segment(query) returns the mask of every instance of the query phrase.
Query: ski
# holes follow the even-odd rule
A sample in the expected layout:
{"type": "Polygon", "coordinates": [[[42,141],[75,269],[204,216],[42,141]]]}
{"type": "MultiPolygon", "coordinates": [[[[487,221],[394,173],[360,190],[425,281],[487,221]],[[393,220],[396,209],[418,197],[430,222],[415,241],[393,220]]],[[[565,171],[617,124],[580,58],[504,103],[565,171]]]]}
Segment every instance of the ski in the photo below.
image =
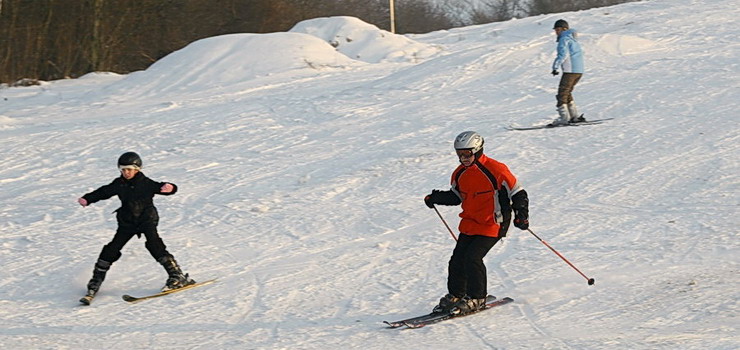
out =
{"type": "MultiPolygon", "coordinates": [[[[441,316],[445,316],[450,315],[446,312],[433,312],[428,314],[427,314],[402,320],[393,322],[383,321],[385,323],[390,327],[387,328],[396,328],[400,327],[405,326],[410,323],[416,323],[423,322],[441,317],[441,316]]],[[[496,297],[489,295],[486,301],[487,304],[496,300],[496,297]]]]}
{"type": "MultiPolygon", "coordinates": [[[[387,328],[396,328],[408,325],[406,323],[425,322],[423,321],[434,319],[438,317],[448,315],[448,312],[434,312],[427,314],[392,322],[386,321],[382,321],[389,326],[387,328]]],[[[487,302],[490,300],[495,300],[495,296],[487,296],[487,302]]]]}
{"type": "Polygon", "coordinates": [[[179,288],[165,291],[150,295],[141,297],[135,297],[128,295],[123,295],[122,298],[125,301],[132,303],[138,302],[159,297],[190,289],[201,286],[205,285],[210,284],[216,281],[216,279],[212,279],[203,282],[199,282],[192,284],[179,288]]]}
{"type": "Polygon", "coordinates": [[[88,293],[88,294],[83,297],[79,300],[80,303],[84,305],[90,305],[95,296],[95,294],[88,293]]]}
{"type": "Polygon", "coordinates": [[[511,297],[506,297],[502,299],[488,301],[488,298],[486,304],[484,308],[476,311],[460,315],[446,314],[440,315],[437,317],[425,319],[417,321],[406,322],[405,324],[407,328],[414,329],[421,328],[427,325],[432,324],[451,319],[456,318],[463,317],[475,314],[492,308],[510,303],[514,301],[511,297]]]}
{"type": "Polygon", "coordinates": [[[382,321],[389,326],[386,328],[396,328],[405,326],[409,323],[420,322],[424,322],[428,320],[434,319],[441,316],[447,315],[448,313],[441,312],[437,313],[432,312],[432,313],[427,314],[402,320],[398,321],[391,322],[387,321],[382,321]]]}
{"type": "MultiPolygon", "coordinates": [[[[473,313],[457,316],[444,312],[431,313],[394,322],[382,321],[390,328],[396,328],[405,326],[409,328],[419,328],[427,324],[434,323],[451,318],[465,316],[473,313]]],[[[511,302],[514,299],[507,297],[498,301],[495,296],[489,295],[486,300],[486,306],[483,310],[496,306],[511,302]]]]}
{"type": "Polygon", "coordinates": [[[520,131],[525,130],[553,129],[554,128],[574,126],[596,125],[601,124],[606,121],[614,119],[615,118],[605,118],[601,119],[589,120],[581,122],[564,124],[560,125],[548,124],[535,126],[525,127],[520,127],[511,125],[506,129],[511,130],[516,130],[520,131]]]}

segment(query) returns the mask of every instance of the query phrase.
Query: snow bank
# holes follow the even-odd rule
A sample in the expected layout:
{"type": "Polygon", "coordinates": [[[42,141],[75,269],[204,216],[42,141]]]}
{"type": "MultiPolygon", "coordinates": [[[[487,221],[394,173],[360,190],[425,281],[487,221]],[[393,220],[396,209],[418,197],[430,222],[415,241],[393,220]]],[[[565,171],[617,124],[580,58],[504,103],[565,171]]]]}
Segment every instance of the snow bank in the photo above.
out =
{"type": "Polygon", "coordinates": [[[149,94],[156,94],[175,91],[198,91],[217,87],[221,88],[259,77],[297,70],[314,71],[332,69],[341,69],[361,64],[335,51],[329,44],[313,36],[299,33],[272,33],[268,34],[232,34],[203,39],[192,43],[182,49],[168,55],[151,66],[146,71],[133,73],[121,82],[119,88],[137,88],[149,94]]]}
{"type": "Polygon", "coordinates": [[[347,57],[369,63],[396,62],[410,62],[415,63],[435,55],[441,51],[439,46],[420,43],[412,40],[405,36],[391,33],[353,17],[339,16],[313,19],[300,22],[293,27],[289,32],[304,33],[321,38],[347,57]]]}

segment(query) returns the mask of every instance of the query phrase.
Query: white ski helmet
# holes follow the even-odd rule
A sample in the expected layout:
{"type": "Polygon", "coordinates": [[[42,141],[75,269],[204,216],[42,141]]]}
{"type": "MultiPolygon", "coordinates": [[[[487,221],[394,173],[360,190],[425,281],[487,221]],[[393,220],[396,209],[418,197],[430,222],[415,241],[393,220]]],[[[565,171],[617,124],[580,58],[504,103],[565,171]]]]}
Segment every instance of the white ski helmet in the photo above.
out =
{"type": "Polygon", "coordinates": [[[484,142],[483,137],[474,131],[465,131],[457,136],[454,142],[454,148],[457,150],[468,149],[472,150],[473,153],[477,153],[482,150],[484,142]]]}

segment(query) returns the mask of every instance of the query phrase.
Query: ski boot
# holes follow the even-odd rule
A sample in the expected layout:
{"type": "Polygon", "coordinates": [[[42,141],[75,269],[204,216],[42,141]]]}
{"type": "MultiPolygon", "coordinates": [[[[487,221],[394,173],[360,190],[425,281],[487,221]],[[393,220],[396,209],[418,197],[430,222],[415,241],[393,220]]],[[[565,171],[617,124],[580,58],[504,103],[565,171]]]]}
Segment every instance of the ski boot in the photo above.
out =
{"type": "Polygon", "coordinates": [[[552,123],[548,124],[548,127],[554,127],[558,126],[567,125],[570,121],[570,115],[569,111],[566,107],[566,105],[562,105],[557,107],[557,110],[559,117],[555,119],[552,123]]]}
{"type": "Polygon", "coordinates": [[[572,123],[570,124],[585,122],[586,120],[583,116],[583,114],[579,114],[576,106],[574,101],[569,102],[567,105],[568,112],[571,118],[569,122],[572,123]]]}
{"type": "Polygon", "coordinates": [[[90,304],[100,288],[111,265],[111,263],[102,259],[98,259],[96,263],[93,271],[93,275],[91,279],[87,285],[87,292],[85,296],[79,300],[80,302],[86,305],[90,305],[90,304]]]}
{"type": "Polygon", "coordinates": [[[181,288],[188,285],[196,283],[193,279],[189,278],[189,274],[184,274],[172,255],[166,255],[158,259],[158,261],[165,269],[169,276],[164,287],[160,290],[165,291],[181,288]]]}
{"type": "Polygon", "coordinates": [[[478,299],[465,296],[457,302],[451,310],[450,309],[450,314],[455,315],[462,315],[478,311],[484,308],[485,304],[486,298],[478,299]]]}
{"type": "Polygon", "coordinates": [[[579,116],[570,121],[571,124],[573,124],[585,122],[587,121],[582,114],[582,115],[579,116]]]}
{"type": "Polygon", "coordinates": [[[431,311],[434,313],[447,313],[459,302],[461,298],[460,298],[448,293],[443,297],[441,298],[439,304],[431,311]]]}

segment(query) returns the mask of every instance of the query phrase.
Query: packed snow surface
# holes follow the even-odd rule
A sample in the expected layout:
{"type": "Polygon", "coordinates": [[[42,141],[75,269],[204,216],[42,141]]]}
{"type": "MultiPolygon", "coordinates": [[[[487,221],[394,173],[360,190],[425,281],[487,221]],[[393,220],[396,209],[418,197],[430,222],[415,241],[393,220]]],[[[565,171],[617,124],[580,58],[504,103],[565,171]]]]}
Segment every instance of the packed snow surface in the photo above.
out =
{"type": "MultiPolygon", "coordinates": [[[[0,344],[6,349],[739,349],[740,251],[738,241],[740,198],[740,7],[728,0],[655,0],[569,13],[547,15],[418,35],[394,35],[351,17],[311,19],[285,33],[224,35],[197,41],[140,72],[124,75],[101,73],[29,87],[0,89],[0,258],[0,344]],[[428,312],[446,291],[446,267],[454,242],[438,216],[421,201],[433,189],[447,189],[456,162],[452,139],[464,130],[476,130],[486,138],[485,153],[511,167],[530,196],[531,229],[596,282],[593,286],[529,233],[514,228],[486,257],[489,293],[514,298],[514,303],[476,315],[410,331],[385,329],[383,323],[428,312]],[[91,307],[78,305],[101,247],[114,236],[117,198],[81,208],[75,199],[117,177],[116,158],[127,150],[142,154],[146,176],[179,185],[178,194],[154,199],[161,216],[159,232],[185,271],[197,280],[218,279],[215,284],[132,305],[120,300],[123,294],[142,296],[159,290],[167,276],[136,237],[127,244],[91,307]],[[554,118],[558,77],[549,75],[556,45],[552,25],[558,18],[569,20],[586,52],[586,71],[573,96],[587,119],[614,118],[602,125],[512,132],[505,127],[545,124],[554,118]]],[[[439,207],[444,220],[456,228],[459,207],[439,207]]]]}

